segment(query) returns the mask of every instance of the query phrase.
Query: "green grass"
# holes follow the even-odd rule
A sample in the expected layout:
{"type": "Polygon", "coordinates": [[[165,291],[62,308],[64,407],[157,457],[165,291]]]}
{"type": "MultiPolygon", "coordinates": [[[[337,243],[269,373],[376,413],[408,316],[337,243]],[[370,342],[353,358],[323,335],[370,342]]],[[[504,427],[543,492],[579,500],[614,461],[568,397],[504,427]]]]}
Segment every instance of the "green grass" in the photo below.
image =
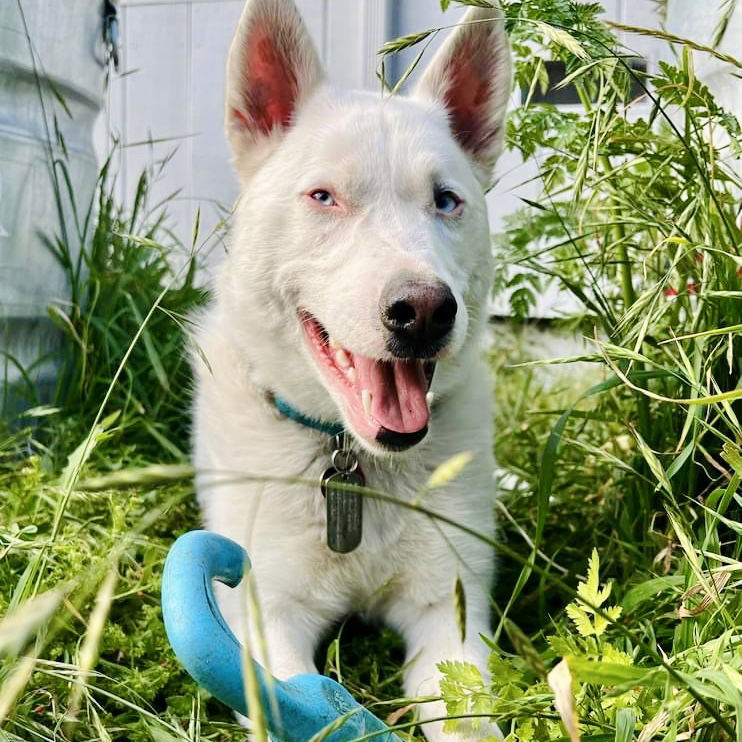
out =
{"type": "MultiPolygon", "coordinates": [[[[741,350],[742,254],[735,224],[739,127],[695,77],[689,44],[646,85],[651,100],[644,117],[624,116],[630,75],[610,30],[596,19],[597,6],[557,0],[528,0],[506,4],[519,84],[525,91],[543,83],[543,58],[563,59],[576,82],[583,110],[564,113],[543,105],[523,105],[510,118],[508,145],[540,163],[541,196],[514,215],[495,243],[499,262],[495,291],[508,291],[515,320],[495,328],[491,362],[496,375],[496,454],[501,471],[499,580],[493,594],[492,683],[467,666],[447,664],[444,694],[451,715],[492,713],[515,741],[570,739],[573,717],[578,717],[583,740],[742,741],[742,503],[741,350]],[[559,325],[587,338],[580,365],[544,363],[522,337],[533,298],[549,281],[574,295],[583,309],[559,325]],[[710,144],[712,130],[728,137],[710,144]]],[[[158,595],[163,558],[174,537],[199,524],[189,478],[164,479],[166,468],[142,473],[144,465],[183,464],[187,449],[187,313],[205,299],[197,280],[198,227],[183,270],[174,274],[166,258],[173,248],[162,210],[147,203],[152,172],[142,179],[133,215],[123,213],[111,197],[113,176],[107,166],[100,177],[96,207],[49,242],[70,276],[72,303],[52,311],[68,341],[61,380],[54,397],[0,438],[0,740],[228,740],[244,738],[226,710],[195,687],[176,662],[164,637],[158,595]],[[109,477],[109,486],[90,488],[84,482],[97,474],[109,477]]],[[[399,682],[404,648],[392,632],[351,619],[329,635],[318,653],[318,663],[345,683],[357,697],[404,726],[414,719],[399,682]]]]}

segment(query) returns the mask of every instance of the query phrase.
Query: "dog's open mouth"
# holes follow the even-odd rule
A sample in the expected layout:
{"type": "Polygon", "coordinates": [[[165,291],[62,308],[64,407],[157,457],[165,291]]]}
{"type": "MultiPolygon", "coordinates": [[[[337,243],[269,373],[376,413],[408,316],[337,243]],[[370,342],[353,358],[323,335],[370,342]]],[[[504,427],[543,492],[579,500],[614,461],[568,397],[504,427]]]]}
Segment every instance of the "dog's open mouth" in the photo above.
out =
{"type": "Polygon", "coordinates": [[[308,312],[299,313],[314,358],[333,390],[342,398],[346,413],[356,433],[391,450],[403,450],[421,441],[426,435],[430,414],[427,394],[431,384],[435,365],[433,361],[412,359],[388,361],[375,359],[352,353],[335,343],[318,320],[308,312]]]}

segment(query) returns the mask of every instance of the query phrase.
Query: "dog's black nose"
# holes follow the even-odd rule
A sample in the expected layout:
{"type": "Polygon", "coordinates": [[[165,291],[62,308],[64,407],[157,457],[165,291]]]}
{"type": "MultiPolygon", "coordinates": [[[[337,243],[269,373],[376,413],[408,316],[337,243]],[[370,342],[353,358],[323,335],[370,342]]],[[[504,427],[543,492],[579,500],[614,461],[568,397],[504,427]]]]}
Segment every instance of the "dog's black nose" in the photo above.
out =
{"type": "Polygon", "coordinates": [[[431,281],[408,275],[392,278],[383,291],[380,303],[381,321],[389,332],[388,347],[395,356],[402,358],[428,358],[433,356],[444,346],[448,336],[454,325],[457,312],[457,303],[448,285],[439,280],[431,281]]]}

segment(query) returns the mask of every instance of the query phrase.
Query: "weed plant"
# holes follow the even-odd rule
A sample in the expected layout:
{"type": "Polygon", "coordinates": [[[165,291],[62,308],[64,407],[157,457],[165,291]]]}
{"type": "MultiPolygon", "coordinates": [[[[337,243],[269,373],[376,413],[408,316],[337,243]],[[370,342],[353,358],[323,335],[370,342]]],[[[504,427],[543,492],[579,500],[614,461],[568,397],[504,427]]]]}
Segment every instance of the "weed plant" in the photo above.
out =
{"type": "MultiPolygon", "coordinates": [[[[111,174],[113,158],[118,154],[118,144],[100,171],[93,203],[79,204],[69,186],[66,157],[60,155],[54,169],[64,174],[55,181],[75,216],[63,231],[45,241],[64,272],[70,294],[49,304],[48,313],[62,341],[53,343],[47,355],[31,366],[51,357],[58,372],[56,384],[49,395],[40,399],[30,368],[16,385],[15,394],[31,408],[21,418],[35,421],[37,443],[46,445],[46,457],[52,468],[63,463],[71,441],[81,438],[92,426],[106,396],[106,408],[120,411],[118,442],[135,444],[141,456],[146,449],[154,457],[184,461],[187,455],[190,372],[188,362],[189,314],[206,300],[206,289],[196,284],[197,252],[179,246],[166,226],[168,200],[150,207],[149,189],[164,161],[141,174],[130,210],[126,215],[115,200],[116,183],[111,174]]],[[[63,139],[56,130],[60,152],[65,152],[63,139]]]]}
{"type": "MultiPolygon", "coordinates": [[[[498,436],[498,458],[505,468],[515,462],[528,485],[516,498],[504,501],[533,543],[501,614],[500,623],[513,655],[504,659],[502,642],[492,656],[493,684],[486,685],[470,667],[448,667],[449,712],[501,710],[515,739],[578,739],[578,717],[584,739],[740,739],[741,664],[740,531],[740,372],[742,368],[742,257],[736,219],[739,208],[739,122],[716,104],[710,91],[694,74],[693,53],[717,54],[691,41],[678,40],[675,60],[646,75],[632,71],[631,52],[621,49],[610,28],[598,19],[599,5],[564,2],[512,2],[506,10],[516,61],[514,80],[526,99],[508,120],[508,147],[538,161],[541,195],[509,219],[506,233],[496,240],[500,261],[496,290],[508,290],[514,316],[527,316],[538,292],[550,282],[572,295],[581,309],[567,321],[591,340],[593,353],[544,363],[592,362],[605,372],[605,380],[576,389],[564,409],[551,409],[548,435],[534,468],[512,444],[534,433],[508,429],[498,436]],[[562,61],[581,109],[568,111],[532,102],[535,91],[547,89],[547,59],[562,61]],[[588,547],[597,546],[576,599],[547,630],[552,612],[566,596],[558,588],[546,599],[558,565],[575,574],[574,543],[583,561],[588,547]],[[537,594],[539,632],[529,639],[511,623],[519,593],[526,598],[529,588],[537,594]],[[591,500],[600,502],[597,521],[581,522],[591,500]],[[560,720],[546,718],[552,703],[549,688],[556,694],[560,720]],[[600,588],[600,566],[616,580],[600,588]],[[531,518],[518,517],[519,501],[531,518]]],[[[739,74],[740,62],[726,58],[733,73],[739,74]]]]}
{"type": "MultiPolygon", "coordinates": [[[[174,265],[178,245],[166,227],[167,203],[150,204],[149,188],[168,158],[141,174],[129,212],[125,214],[115,200],[115,179],[111,176],[112,161],[110,157],[99,174],[96,203],[91,205],[74,243],[60,235],[49,245],[66,274],[71,289],[69,303],[53,303],[48,311],[65,337],[53,404],[71,424],[78,439],[90,427],[106,394],[108,409],[120,411],[120,442],[135,441],[142,454],[147,443],[150,454],[183,461],[187,456],[187,413],[190,378],[186,349],[188,314],[205,300],[205,291],[195,283],[197,261],[195,252],[186,253],[186,265],[176,272],[174,265]],[[120,372],[116,385],[110,382],[120,372]]],[[[75,209],[74,193],[68,195],[75,209]]],[[[196,227],[193,247],[199,235],[196,227]]]]}
{"type": "MultiPolygon", "coordinates": [[[[515,318],[526,319],[538,293],[551,281],[574,296],[582,308],[560,324],[587,337],[591,346],[578,357],[545,361],[525,352],[516,333],[496,333],[491,365],[497,370],[496,447],[500,478],[500,564],[489,680],[462,663],[445,663],[444,696],[451,716],[495,715],[511,742],[541,740],[739,742],[742,738],[742,563],[740,381],[742,313],[742,258],[737,227],[739,127],[694,74],[693,55],[717,53],[690,41],[672,39],[677,58],[644,76],[629,69],[630,56],[599,17],[599,5],[563,0],[504,2],[516,60],[516,84],[526,99],[509,118],[508,146],[539,162],[542,193],[512,217],[495,244],[499,262],[495,291],[508,293],[515,318]],[[545,60],[562,60],[582,106],[567,112],[533,101],[535,91],[547,84],[545,60]],[[567,373],[547,376],[542,366],[550,362],[567,373]]],[[[231,740],[245,737],[226,711],[191,683],[167,647],[159,607],[159,581],[165,552],[176,536],[198,524],[190,483],[184,468],[159,464],[182,460],[187,428],[186,315],[203,299],[192,262],[178,275],[170,267],[160,211],[145,207],[148,178],[142,179],[133,214],[125,215],[114,202],[110,162],[100,174],[97,203],[82,222],[80,259],[61,235],[51,245],[70,276],[72,302],[51,309],[68,339],[55,405],[37,411],[41,425],[4,437],[0,449],[0,740],[231,740]]],[[[401,645],[391,632],[370,630],[351,620],[328,639],[319,661],[366,703],[386,703],[373,709],[411,739],[422,738],[400,686],[401,645]]],[[[385,53],[424,43],[436,29],[388,44],[385,53]]],[[[726,57],[738,75],[741,63],[726,57]]]]}

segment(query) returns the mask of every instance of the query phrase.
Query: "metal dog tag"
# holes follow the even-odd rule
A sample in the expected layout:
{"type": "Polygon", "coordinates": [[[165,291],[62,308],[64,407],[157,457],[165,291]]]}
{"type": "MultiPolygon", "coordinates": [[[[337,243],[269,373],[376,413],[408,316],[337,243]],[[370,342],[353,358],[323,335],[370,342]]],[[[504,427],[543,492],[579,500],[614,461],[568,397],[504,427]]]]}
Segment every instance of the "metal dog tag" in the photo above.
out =
{"type": "Polygon", "coordinates": [[[346,434],[342,432],[334,437],[331,458],[331,465],[323,474],[320,481],[321,490],[326,500],[326,523],[328,548],[339,553],[347,553],[353,550],[360,544],[362,537],[362,513],[363,499],[361,493],[353,491],[348,486],[363,487],[366,481],[358,466],[358,460],[354,452],[347,444],[346,434]]]}
{"type": "Polygon", "coordinates": [[[321,489],[326,501],[327,539],[328,547],[332,550],[339,553],[347,553],[352,551],[360,544],[362,537],[362,512],[363,498],[361,494],[347,489],[345,485],[363,486],[365,482],[363,475],[357,470],[349,471],[340,471],[332,467],[324,472],[321,483],[321,489]]]}

